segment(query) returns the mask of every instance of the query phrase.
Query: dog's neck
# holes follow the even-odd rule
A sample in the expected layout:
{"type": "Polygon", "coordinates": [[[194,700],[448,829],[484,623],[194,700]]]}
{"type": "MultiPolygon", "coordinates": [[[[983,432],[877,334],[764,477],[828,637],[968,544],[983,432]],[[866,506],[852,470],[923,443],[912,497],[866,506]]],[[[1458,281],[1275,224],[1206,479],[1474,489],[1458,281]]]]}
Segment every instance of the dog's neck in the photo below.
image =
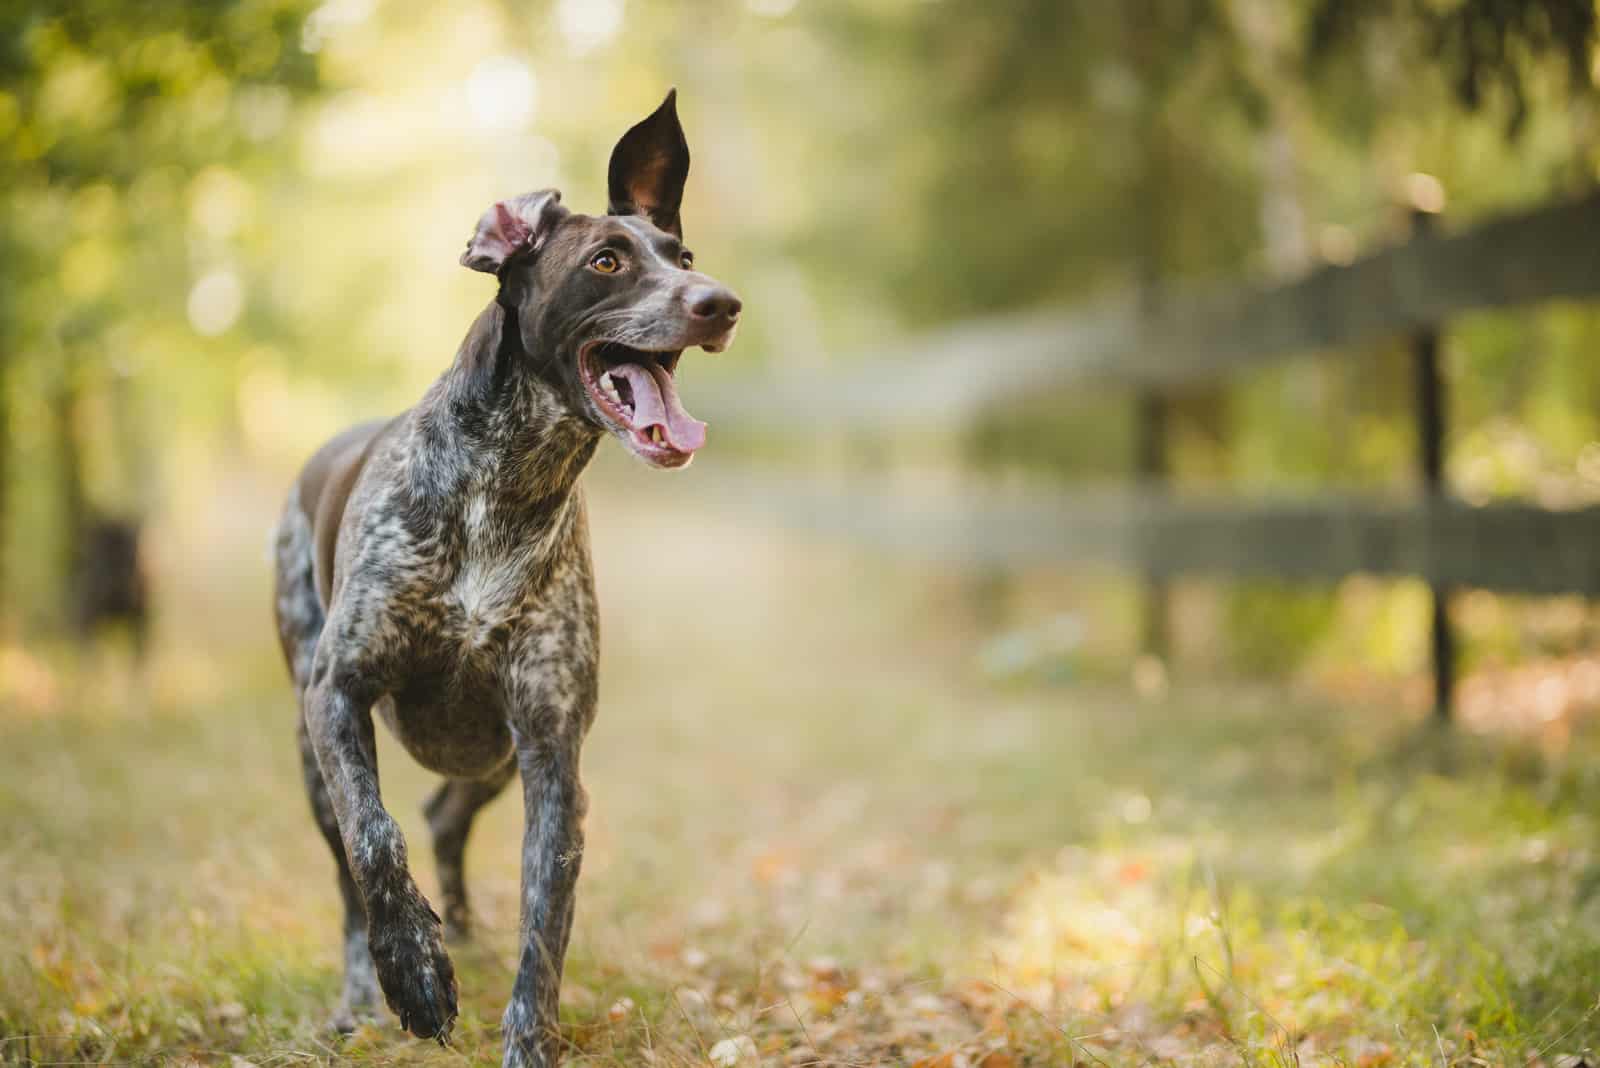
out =
{"type": "Polygon", "coordinates": [[[486,493],[510,501],[550,504],[570,497],[602,434],[570,411],[557,387],[543,375],[541,357],[524,351],[516,311],[497,302],[490,303],[473,323],[453,363],[416,407],[417,455],[424,459],[412,473],[420,495],[447,500],[463,485],[477,482],[486,493]]]}

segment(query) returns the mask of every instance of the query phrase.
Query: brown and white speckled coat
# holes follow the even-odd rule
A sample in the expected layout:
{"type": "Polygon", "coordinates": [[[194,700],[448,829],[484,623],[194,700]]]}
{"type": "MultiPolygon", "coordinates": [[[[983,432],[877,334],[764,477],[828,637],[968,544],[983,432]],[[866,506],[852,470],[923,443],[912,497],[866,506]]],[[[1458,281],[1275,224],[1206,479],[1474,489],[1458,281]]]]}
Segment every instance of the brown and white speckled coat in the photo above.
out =
{"type": "Polygon", "coordinates": [[[556,1006],[583,845],[579,752],[597,703],[598,625],[580,475],[607,431],[655,467],[681,467],[704,441],[704,428],[680,406],[672,377],[683,348],[723,349],[732,339],[741,306],[731,292],[693,269],[678,219],[688,153],[672,97],[624,136],[611,157],[609,214],[590,217],[569,212],[551,190],[492,205],[461,260],[498,278],[496,299],[475,320],[452,365],[414,408],[389,421],[361,425],[336,436],[309,460],[284,508],[276,538],[278,630],[301,705],[300,748],[314,815],[337,860],[345,910],[345,985],[334,1024],[346,1030],[375,1009],[380,992],[412,1033],[446,1039],[456,1014],[456,984],[444,937],[467,935],[470,923],[461,862],[475,813],[520,774],[526,811],[519,967],[503,1023],[506,1065],[550,1065],[557,1060],[556,1006]],[[442,922],[410,876],[404,837],[380,799],[374,748],[374,710],[413,757],[445,780],[425,805],[444,898],[442,922]]]}

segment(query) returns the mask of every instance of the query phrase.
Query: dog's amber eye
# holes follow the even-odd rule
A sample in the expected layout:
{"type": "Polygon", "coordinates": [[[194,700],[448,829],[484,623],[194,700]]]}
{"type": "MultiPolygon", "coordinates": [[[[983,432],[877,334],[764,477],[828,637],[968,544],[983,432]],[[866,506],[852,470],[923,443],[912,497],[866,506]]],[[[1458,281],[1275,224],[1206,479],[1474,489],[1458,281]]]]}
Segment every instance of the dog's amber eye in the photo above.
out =
{"type": "Polygon", "coordinates": [[[680,255],[680,267],[685,270],[689,270],[693,268],[694,262],[694,254],[687,250],[683,250],[680,255]]]}
{"type": "Polygon", "coordinates": [[[615,254],[609,251],[602,251],[594,256],[590,262],[590,266],[597,271],[604,274],[613,274],[621,270],[621,263],[615,254]]]}

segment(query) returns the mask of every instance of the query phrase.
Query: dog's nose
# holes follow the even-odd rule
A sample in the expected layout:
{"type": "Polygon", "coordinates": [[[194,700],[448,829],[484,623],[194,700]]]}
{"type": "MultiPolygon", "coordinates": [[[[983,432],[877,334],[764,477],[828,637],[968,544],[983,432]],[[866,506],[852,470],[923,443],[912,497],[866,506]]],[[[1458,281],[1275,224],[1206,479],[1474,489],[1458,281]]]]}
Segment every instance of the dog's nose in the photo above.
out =
{"type": "Polygon", "coordinates": [[[691,291],[687,296],[690,312],[696,319],[721,319],[730,324],[736,322],[742,309],[742,303],[732,291],[722,287],[700,287],[691,291]]]}

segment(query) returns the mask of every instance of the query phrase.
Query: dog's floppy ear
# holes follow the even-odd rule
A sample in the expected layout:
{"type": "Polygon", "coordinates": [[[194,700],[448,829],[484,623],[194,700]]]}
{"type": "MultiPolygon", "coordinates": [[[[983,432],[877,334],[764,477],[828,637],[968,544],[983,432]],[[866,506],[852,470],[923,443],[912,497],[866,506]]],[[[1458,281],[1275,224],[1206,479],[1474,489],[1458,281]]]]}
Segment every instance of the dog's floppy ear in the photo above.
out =
{"type": "Polygon", "coordinates": [[[682,234],[679,211],[690,162],[688,145],[676,112],[676,89],[672,89],[653,113],[627,131],[614,148],[608,165],[609,215],[641,214],[649,217],[656,226],[681,238],[682,234]]]}
{"type": "Polygon", "coordinates": [[[560,202],[560,191],[547,189],[496,202],[483,215],[459,262],[471,269],[496,274],[512,256],[524,252],[536,252],[568,210],[560,202]]]}

